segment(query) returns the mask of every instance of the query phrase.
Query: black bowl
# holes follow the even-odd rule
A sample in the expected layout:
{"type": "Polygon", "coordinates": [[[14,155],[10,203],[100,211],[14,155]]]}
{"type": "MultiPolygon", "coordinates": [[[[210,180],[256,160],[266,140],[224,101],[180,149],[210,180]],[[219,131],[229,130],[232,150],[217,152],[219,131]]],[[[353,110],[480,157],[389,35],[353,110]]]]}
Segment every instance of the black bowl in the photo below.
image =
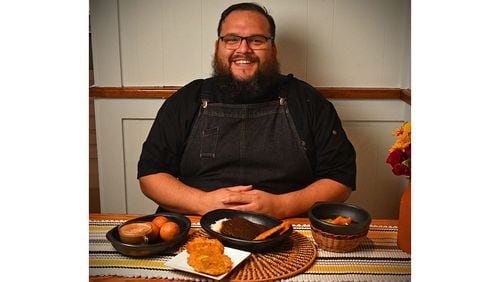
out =
{"type": "Polygon", "coordinates": [[[246,212],[228,209],[217,209],[207,213],[201,217],[200,222],[201,227],[208,233],[219,240],[226,246],[238,249],[240,249],[252,252],[261,252],[269,250],[276,246],[288,238],[289,238],[293,231],[292,225],[283,235],[275,234],[264,240],[247,240],[230,237],[212,230],[211,227],[216,221],[224,218],[231,219],[238,216],[246,219],[254,223],[263,225],[269,228],[274,227],[282,223],[282,221],[270,216],[262,214],[250,212],[246,212]]]}
{"type": "Polygon", "coordinates": [[[133,219],[114,227],[114,228],[107,232],[106,237],[117,251],[126,256],[137,257],[152,256],[162,254],[175,254],[179,248],[181,244],[185,242],[188,237],[191,225],[191,221],[183,215],[164,212],[166,213],[161,213],[144,216],[133,219]],[[180,230],[179,234],[169,241],[164,241],[160,239],[153,243],[135,245],[121,242],[118,230],[122,225],[134,222],[151,222],[155,217],[161,215],[168,218],[179,225],[180,230]]]}
{"type": "Polygon", "coordinates": [[[355,205],[338,202],[317,202],[308,210],[308,215],[311,225],[322,231],[334,234],[343,235],[357,235],[367,231],[371,222],[371,216],[367,211],[355,205]],[[353,223],[349,225],[340,225],[328,223],[322,220],[329,219],[334,219],[338,216],[350,217],[352,219],[353,223]]]}

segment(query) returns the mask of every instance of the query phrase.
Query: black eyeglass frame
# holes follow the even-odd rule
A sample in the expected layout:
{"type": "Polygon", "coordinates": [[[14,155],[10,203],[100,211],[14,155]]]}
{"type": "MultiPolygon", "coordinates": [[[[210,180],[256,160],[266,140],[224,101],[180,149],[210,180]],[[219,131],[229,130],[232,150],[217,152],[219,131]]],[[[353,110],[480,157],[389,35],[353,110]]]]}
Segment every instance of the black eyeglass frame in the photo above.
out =
{"type": "Polygon", "coordinates": [[[246,36],[246,37],[241,36],[233,34],[228,34],[224,36],[219,36],[218,39],[223,42],[224,42],[225,46],[225,48],[230,50],[234,50],[238,49],[241,45],[242,41],[245,40],[250,49],[260,50],[265,49],[267,48],[257,49],[250,47],[250,45],[247,39],[254,37],[259,37],[264,38],[266,43],[270,40],[274,40],[274,38],[273,36],[255,35],[246,36]],[[240,39],[239,43],[236,48],[227,48],[227,43],[223,41],[225,40],[223,39],[227,37],[236,37],[240,39]]]}

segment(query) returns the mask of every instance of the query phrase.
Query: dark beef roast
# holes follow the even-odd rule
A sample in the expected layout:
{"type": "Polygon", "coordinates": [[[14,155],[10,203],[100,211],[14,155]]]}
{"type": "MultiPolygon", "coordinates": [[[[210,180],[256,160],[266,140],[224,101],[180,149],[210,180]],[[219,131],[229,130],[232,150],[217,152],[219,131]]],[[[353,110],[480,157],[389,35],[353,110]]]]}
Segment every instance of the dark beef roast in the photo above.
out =
{"type": "Polygon", "coordinates": [[[221,233],[225,235],[240,239],[249,240],[253,240],[256,236],[265,231],[270,229],[263,225],[254,223],[242,217],[235,217],[231,219],[223,222],[222,221],[221,233]]]}

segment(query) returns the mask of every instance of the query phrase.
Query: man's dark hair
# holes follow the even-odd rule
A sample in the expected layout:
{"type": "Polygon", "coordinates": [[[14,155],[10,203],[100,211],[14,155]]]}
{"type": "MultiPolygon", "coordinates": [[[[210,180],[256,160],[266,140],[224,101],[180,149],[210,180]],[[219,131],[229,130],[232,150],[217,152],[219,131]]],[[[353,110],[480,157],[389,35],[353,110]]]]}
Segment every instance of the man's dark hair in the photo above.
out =
{"type": "Polygon", "coordinates": [[[221,27],[222,23],[229,14],[234,11],[254,11],[259,13],[266,17],[268,21],[270,28],[270,32],[272,37],[275,38],[275,32],[276,28],[274,20],[268,13],[267,9],[255,3],[240,3],[232,5],[225,10],[223,12],[219,21],[217,31],[219,37],[220,35],[221,27]]]}

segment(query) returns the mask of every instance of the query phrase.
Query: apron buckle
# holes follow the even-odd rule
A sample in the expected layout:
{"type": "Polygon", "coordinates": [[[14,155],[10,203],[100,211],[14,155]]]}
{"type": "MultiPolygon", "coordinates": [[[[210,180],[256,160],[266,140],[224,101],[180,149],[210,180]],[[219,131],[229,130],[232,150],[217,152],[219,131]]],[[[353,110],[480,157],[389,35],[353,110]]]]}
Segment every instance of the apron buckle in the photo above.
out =
{"type": "Polygon", "coordinates": [[[282,106],[286,104],[286,98],[284,98],[280,97],[279,100],[279,104],[282,106]]]}
{"type": "Polygon", "coordinates": [[[208,105],[208,100],[204,99],[202,99],[202,108],[206,109],[208,105]]]}

